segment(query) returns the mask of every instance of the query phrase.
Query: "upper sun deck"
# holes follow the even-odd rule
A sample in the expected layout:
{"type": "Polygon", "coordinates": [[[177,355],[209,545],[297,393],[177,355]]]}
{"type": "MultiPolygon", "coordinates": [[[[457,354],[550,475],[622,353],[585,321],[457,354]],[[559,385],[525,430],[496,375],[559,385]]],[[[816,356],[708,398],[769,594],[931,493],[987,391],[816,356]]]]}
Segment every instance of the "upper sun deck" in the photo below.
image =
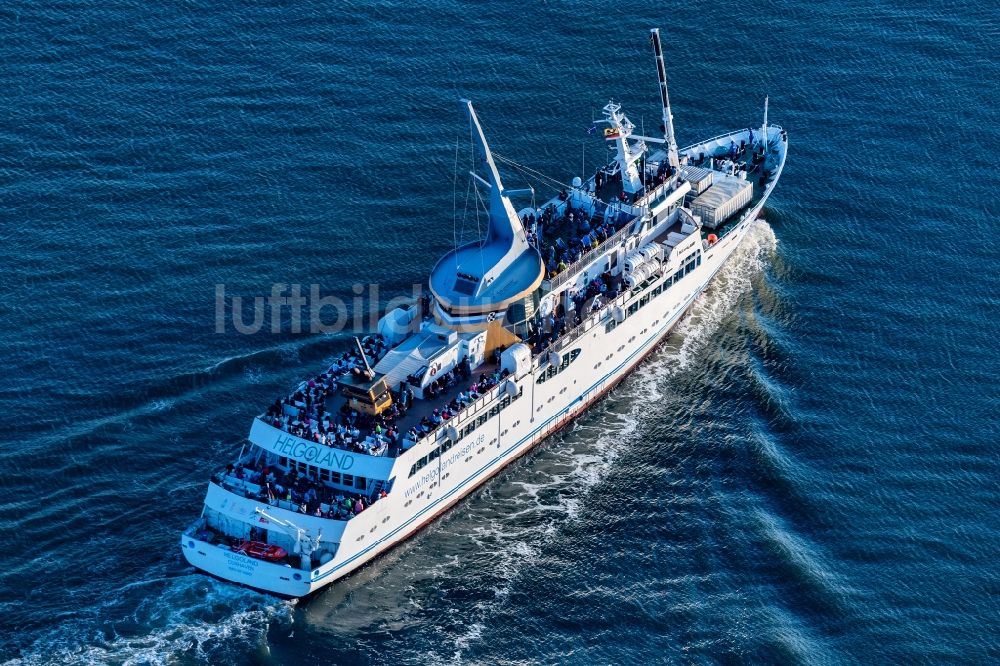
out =
{"type": "Polygon", "coordinates": [[[544,268],[537,251],[529,246],[509,260],[508,264],[499,275],[491,275],[489,270],[509,256],[510,248],[502,243],[481,242],[477,241],[447,253],[436,264],[430,275],[429,284],[431,290],[440,303],[452,311],[475,313],[493,311],[505,308],[511,302],[534,290],[542,280],[544,268]]]}
{"type": "MultiPolygon", "coordinates": [[[[541,211],[547,220],[554,218],[558,221],[548,238],[570,249],[570,261],[564,266],[557,264],[541,285],[544,292],[554,292],[568,284],[610,251],[622,245],[626,238],[637,233],[635,222],[666,205],[670,206],[681,202],[687,190],[676,176],[658,172],[658,165],[649,163],[645,173],[645,184],[639,192],[622,200],[622,188],[620,179],[600,180],[597,174],[580,187],[573,190],[564,201],[558,197],[545,204],[541,211]],[[553,211],[548,215],[544,215],[545,210],[553,211]]],[[[598,174],[606,173],[613,164],[598,170],[598,174]]]]}
{"type": "MultiPolygon", "coordinates": [[[[393,419],[392,433],[399,433],[397,438],[372,429],[346,425],[344,438],[320,442],[315,441],[318,434],[338,427],[327,420],[313,422],[304,414],[277,421],[265,414],[254,419],[249,440],[256,445],[279,455],[291,457],[334,469],[364,469],[365,475],[379,477],[392,467],[383,460],[395,458],[405,450],[408,437],[411,443],[426,436],[460,415],[468,408],[481,403],[504,378],[498,368],[489,363],[471,371],[470,376],[460,377],[447,373],[443,375],[439,391],[432,397],[413,401],[410,406],[393,419]],[[368,463],[363,461],[369,458],[383,459],[382,462],[368,463]]],[[[334,407],[345,404],[343,397],[336,394],[328,404],[334,407]]]]}

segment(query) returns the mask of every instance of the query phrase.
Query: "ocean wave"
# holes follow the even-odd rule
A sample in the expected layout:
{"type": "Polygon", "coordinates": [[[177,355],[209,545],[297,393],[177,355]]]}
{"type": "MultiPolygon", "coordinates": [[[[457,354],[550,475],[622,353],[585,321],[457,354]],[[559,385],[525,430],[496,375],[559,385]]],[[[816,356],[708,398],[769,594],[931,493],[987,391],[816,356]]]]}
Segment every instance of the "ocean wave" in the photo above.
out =
{"type": "MultiPolygon", "coordinates": [[[[92,619],[57,626],[38,639],[21,657],[5,662],[5,666],[90,666],[114,664],[123,666],[172,664],[189,660],[201,663],[223,663],[227,657],[246,656],[254,651],[267,652],[266,638],[269,627],[276,622],[291,623],[294,604],[249,591],[196,574],[191,574],[167,580],[162,590],[152,590],[135,609],[131,617],[112,621],[98,622],[92,619]]],[[[160,587],[160,581],[148,580],[131,583],[109,594],[113,600],[135,586],[160,587]]]]}

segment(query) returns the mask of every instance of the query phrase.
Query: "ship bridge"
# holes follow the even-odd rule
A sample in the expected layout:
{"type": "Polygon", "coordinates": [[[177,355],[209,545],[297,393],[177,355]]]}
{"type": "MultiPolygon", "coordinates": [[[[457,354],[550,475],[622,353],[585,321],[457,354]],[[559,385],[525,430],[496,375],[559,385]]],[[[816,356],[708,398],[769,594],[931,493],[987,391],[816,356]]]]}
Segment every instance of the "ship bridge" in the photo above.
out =
{"type": "Polygon", "coordinates": [[[508,196],[520,192],[504,189],[494,160],[471,102],[462,99],[485,169],[487,179],[471,174],[489,190],[489,223],[486,237],[478,241],[459,247],[443,256],[431,272],[429,286],[436,301],[435,316],[439,324],[460,331],[500,330],[507,307],[531,297],[544,278],[544,265],[538,251],[528,243],[524,228],[508,196]]]}

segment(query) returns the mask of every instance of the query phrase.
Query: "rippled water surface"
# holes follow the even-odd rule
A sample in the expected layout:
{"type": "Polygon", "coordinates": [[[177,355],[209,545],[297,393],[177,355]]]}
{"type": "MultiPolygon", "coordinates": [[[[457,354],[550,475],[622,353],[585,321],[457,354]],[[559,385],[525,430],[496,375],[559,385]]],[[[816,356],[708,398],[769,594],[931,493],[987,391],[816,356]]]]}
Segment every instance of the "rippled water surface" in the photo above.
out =
{"type": "Polygon", "coordinates": [[[3,361],[0,520],[7,541],[0,569],[0,660],[18,664],[539,663],[993,663],[1000,660],[1000,466],[995,448],[1000,437],[1000,249],[991,239],[998,215],[996,162],[1000,16],[991,3],[868,2],[737,4],[431,3],[15,2],[0,5],[0,346],[3,361]],[[605,400],[404,545],[306,603],[291,604],[198,576],[182,562],[176,536],[198,512],[209,473],[237,453],[254,414],[347,345],[347,335],[215,333],[215,284],[238,296],[268,295],[272,283],[317,284],[349,301],[353,283],[379,283],[383,299],[406,292],[454,242],[454,149],[465,126],[456,98],[473,98],[495,151],[565,182],[602,160],[604,149],[584,132],[610,96],[649,134],[658,126],[657,91],[647,29],[663,28],[675,120],[682,144],[760,121],[763,96],[790,137],[790,158],[779,187],[741,252],[661,349],[605,400]]]}

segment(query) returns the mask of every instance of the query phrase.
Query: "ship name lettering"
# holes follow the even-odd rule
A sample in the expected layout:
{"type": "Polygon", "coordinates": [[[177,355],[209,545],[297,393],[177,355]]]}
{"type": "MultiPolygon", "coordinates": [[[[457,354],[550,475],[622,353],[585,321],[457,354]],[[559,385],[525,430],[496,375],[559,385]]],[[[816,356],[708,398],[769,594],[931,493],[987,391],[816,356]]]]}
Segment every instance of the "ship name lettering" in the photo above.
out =
{"type": "Polygon", "coordinates": [[[339,453],[332,448],[316,446],[292,436],[285,435],[277,437],[271,449],[276,453],[313,463],[319,466],[329,468],[333,467],[342,470],[353,468],[354,457],[343,452],[339,453]]]}
{"type": "Polygon", "coordinates": [[[442,468],[446,468],[458,461],[458,459],[466,456],[474,447],[482,445],[485,440],[485,434],[481,434],[474,440],[470,440],[460,449],[456,451],[442,463],[442,468]]]}
{"type": "Polygon", "coordinates": [[[231,552],[225,552],[227,568],[238,573],[249,574],[253,573],[257,566],[257,562],[249,557],[231,552]]]}

